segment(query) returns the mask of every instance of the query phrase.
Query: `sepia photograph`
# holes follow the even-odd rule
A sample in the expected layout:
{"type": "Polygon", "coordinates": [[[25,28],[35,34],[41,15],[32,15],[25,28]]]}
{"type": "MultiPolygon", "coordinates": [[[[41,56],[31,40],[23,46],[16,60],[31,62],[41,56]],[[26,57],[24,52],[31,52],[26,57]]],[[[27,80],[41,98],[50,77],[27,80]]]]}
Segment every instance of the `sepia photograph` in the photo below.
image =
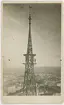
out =
{"type": "Polygon", "coordinates": [[[61,55],[61,4],[59,3],[16,3],[3,3],[3,33],[2,37],[3,43],[3,53],[2,57],[3,61],[3,96],[60,96],[61,94],[61,60],[62,62],[61,55]]]}

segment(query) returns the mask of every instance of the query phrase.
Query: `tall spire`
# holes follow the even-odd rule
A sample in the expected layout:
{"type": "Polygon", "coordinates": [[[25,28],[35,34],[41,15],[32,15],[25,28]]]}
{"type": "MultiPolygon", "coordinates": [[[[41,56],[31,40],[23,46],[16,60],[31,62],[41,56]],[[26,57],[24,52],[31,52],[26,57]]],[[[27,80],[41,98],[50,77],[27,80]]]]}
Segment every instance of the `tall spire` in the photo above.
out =
{"type": "Polygon", "coordinates": [[[28,35],[29,33],[28,38],[27,52],[28,53],[24,54],[25,58],[25,62],[24,65],[25,63],[25,68],[24,81],[23,90],[25,95],[36,95],[36,84],[34,70],[34,66],[35,62],[34,61],[34,56],[37,54],[33,54],[32,44],[31,33],[31,6],[29,6],[29,31],[28,35]]]}
{"type": "Polygon", "coordinates": [[[28,17],[29,21],[29,33],[28,40],[27,53],[32,54],[32,45],[31,32],[31,8],[32,8],[29,4],[29,19],[28,17]]]}

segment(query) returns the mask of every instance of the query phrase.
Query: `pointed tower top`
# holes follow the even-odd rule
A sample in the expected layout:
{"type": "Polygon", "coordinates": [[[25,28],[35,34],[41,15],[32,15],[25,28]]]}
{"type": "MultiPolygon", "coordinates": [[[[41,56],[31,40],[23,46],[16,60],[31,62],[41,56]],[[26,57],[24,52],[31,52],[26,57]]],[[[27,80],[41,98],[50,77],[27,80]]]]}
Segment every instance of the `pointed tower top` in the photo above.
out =
{"type": "Polygon", "coordinates": [[[29,6],[29,20],[31,17],[31,10],[32,6],[30,4],[29,6]]]}
{"type": "Polygon", "coordinates": [[[30,54],[32,53],[32,44],[31,31],[31,8],[32,8],[29,4],[29,31],[28,40],[28,44],[27,53],[30,54]]]}
{"type": "Polygon", "coordinates": [[[30,4],[29,6],[29,14],[31,14],[31,10],[32,6],[30,4]]]}
{"type": "Polygon", "coordinates": [[[31,8],[32,8],[29,4],[29,24],[31,24],[31,8]]]}

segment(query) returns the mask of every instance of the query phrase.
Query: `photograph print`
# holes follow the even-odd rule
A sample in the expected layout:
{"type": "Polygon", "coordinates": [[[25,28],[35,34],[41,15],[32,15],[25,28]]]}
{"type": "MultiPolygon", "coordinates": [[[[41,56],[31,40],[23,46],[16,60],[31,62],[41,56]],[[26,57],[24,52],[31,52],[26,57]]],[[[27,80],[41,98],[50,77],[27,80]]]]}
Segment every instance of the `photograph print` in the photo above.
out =
{"type": "Polygon", "coordinates": [[[2,57],[3,61],[3,96],[60,96],[61,94],[61,4],[59,3],[3,3],[3,11],[2,15],[3,25],[3,32],[2,36],[3,46],[3,53],[2,57]]]}

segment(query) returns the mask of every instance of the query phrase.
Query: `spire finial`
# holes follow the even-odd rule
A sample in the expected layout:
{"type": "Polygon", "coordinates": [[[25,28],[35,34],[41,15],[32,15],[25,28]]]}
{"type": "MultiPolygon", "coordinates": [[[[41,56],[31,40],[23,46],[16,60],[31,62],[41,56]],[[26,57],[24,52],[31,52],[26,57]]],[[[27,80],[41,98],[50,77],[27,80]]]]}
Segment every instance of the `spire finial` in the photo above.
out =
{"type": "Polygon", "coordinates": [[[32,6],[30,4],[29,6],[29,14],[31,14],[31,10],[32,6]]]}
{"type": "MultiPolygon", "coordinates": [[[[29,5],[29,25],[31,24],[31,8],[33,7],[31,5],[29,5]]],[[[31,27],[29,26],[29,27],[31,27]]]]}

